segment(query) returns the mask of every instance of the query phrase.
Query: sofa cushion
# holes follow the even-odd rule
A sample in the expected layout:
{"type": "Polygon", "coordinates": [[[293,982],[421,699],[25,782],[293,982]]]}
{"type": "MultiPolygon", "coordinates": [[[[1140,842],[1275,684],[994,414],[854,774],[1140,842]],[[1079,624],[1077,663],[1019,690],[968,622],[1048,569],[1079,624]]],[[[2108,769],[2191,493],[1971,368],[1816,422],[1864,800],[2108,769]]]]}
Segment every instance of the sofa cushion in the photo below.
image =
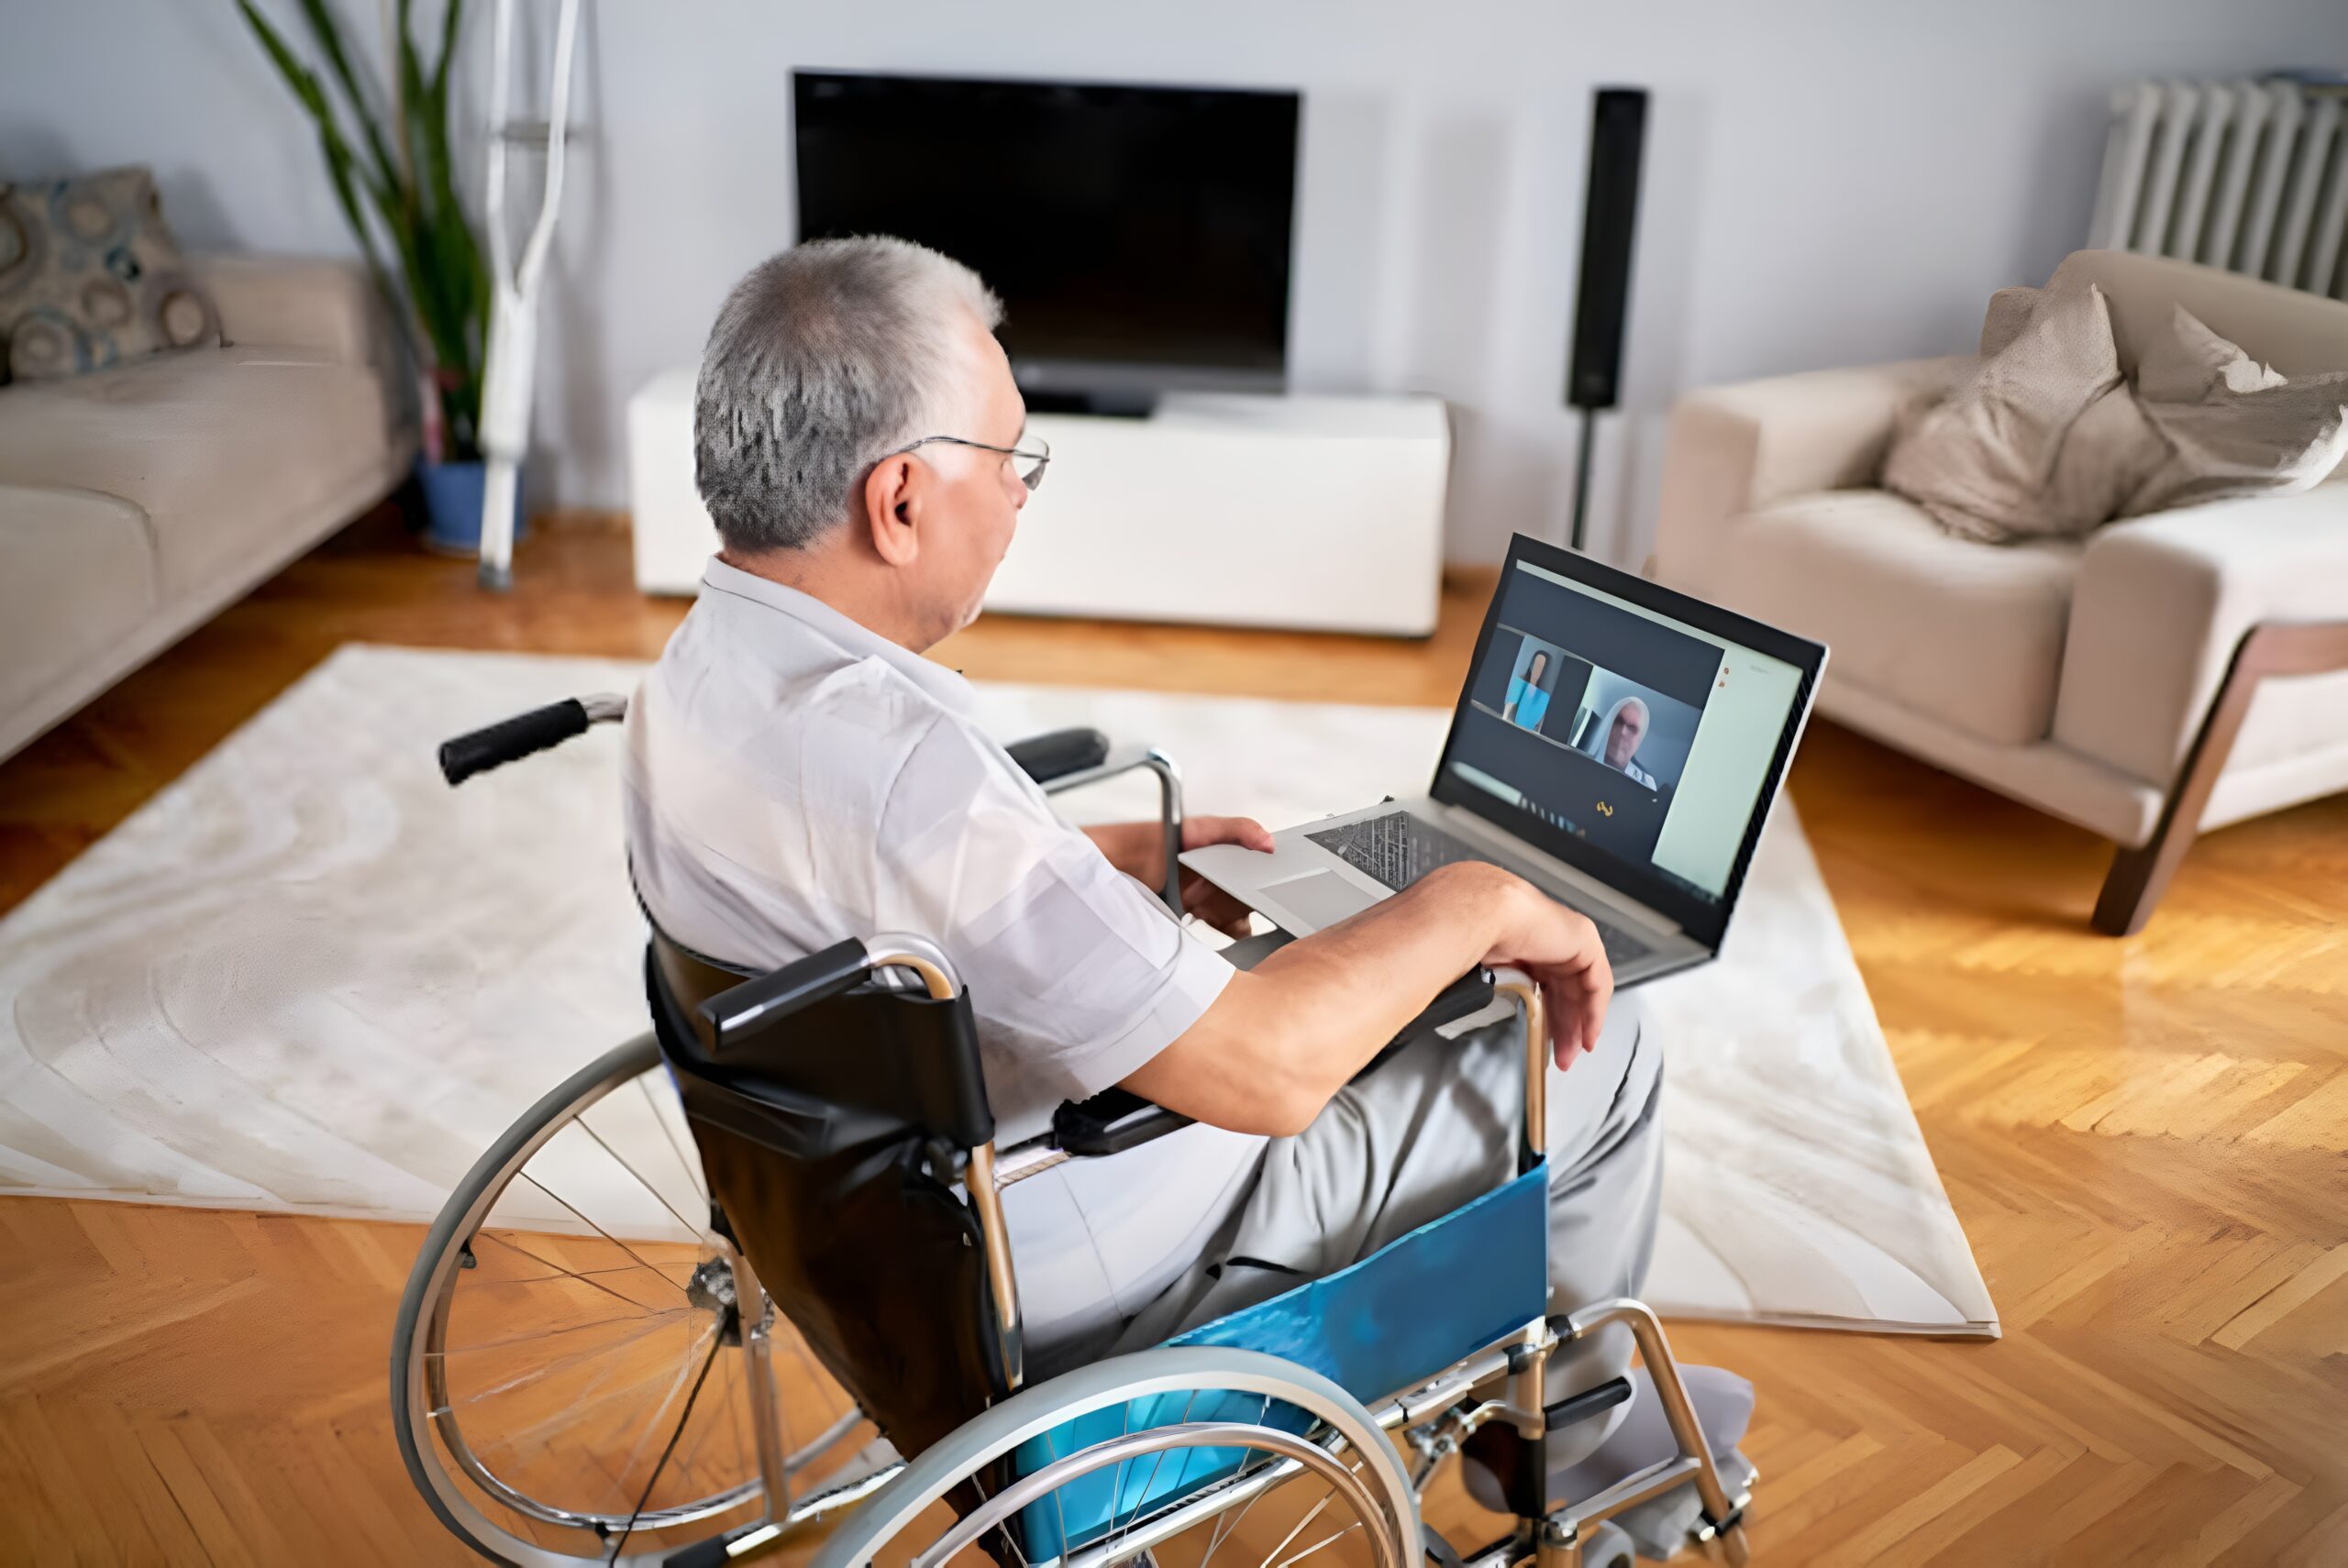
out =
{"type": "Polygon", "coordinates": [[[251,570],[254,558],[279,558],[289,527],[314,536],[316,512],[339,502],[358,475],[382,466],[391,437],[381,384],[373,371],[312,350],[230,346],[162,357],[120,370],[0,391],[0,476],[18,483],[75,487],[119,496],[144,509],[150,520],[160,563],[160,590],[167,600],[251,570]]]}
{"type": "Polygon", "coordinates": [[[2081,547],[2065,540],[1992,547],[1952,537],[1915,504],[1881,491],[1834,491],[1793,497],[1739,519],[1724,529],[1708,579],[1736,609],[1830,645],[1829,682],[1862,686],[1924,715],[1991,742],[2021,745],[2049,734],[2055,701],[2071,587],[2081,547]]]}
{"type": "Polygon", "coordinates": [[[146,520],[137,507],[117,498],[80,491],[0,484],[0,731],[17,732],[13,718],[86,664],[105,663],[109,650],[131,638],[158,601],[146,520]]]}

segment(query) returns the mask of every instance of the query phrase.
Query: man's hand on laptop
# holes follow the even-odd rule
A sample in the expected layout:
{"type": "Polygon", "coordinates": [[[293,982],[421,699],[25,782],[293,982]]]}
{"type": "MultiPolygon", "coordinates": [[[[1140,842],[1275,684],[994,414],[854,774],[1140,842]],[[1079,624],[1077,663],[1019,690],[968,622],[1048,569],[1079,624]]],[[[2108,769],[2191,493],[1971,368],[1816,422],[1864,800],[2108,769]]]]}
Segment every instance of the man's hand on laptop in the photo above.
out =
{"type": "MultiPolygon", "coordinates": [[[[1084,830],[1115,867],[1156,890],[1165,883],[1162,825],[1156,822],[1135,822],[1091,827],[1084,830]]],[[[1249,910],[1246,905],[1190,870],[1183,871],[1180,889],[1185,912],[1235,938],[1249,934],[1249,910]]],[[[1273,852],[1272,834],[1253,818],[1231,816],[1191,816],[1184,819],[1181,847],[1185,851],[1222,845],[1235,845],[1263,853],[1273,852]]]]}

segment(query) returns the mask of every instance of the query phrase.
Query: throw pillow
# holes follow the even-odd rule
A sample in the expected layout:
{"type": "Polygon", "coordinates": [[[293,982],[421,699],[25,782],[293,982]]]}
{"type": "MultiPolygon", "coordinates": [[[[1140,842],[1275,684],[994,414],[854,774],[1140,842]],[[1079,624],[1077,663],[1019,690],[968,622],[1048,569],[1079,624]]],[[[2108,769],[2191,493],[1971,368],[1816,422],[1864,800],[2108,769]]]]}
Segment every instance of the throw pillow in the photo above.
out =
{"type": "Polygon", "coordinates": [[[2044,297],[2043,289],[2017,285],[1999,291],[1992,297],[1985,315],[1977,352],[1985,360],[2002,352],[2022,331],[2044,297]]]}
{"type": "Polygon", "coordinates": [[[1882,471],[1883,487],[1915,502],[1954,535],[1987,542],[2081,536],[2112,516],[2166,456],[2166,448],[2134,403],[2121,374],[2107,302],[2100,289],[2092,285],[2020,297],[2015,291],[2000,295],[1984,339],[2007,338],[1966,384],[1897,436],[1882,471]]]}
{"type": "Polygon", "coordinates": [[[125,168],[69,180],[0,185],[0,333],[10,379],[26,381],[65,377],[136,361],[157,353],[220,342],[216,312],[191,278],[162,218],[150,175],[143,168],[125,168]]]}
{"type": "Polygon", "coordinates": [[[2236,496],[2295,491],[2319,484],[2348,458],[2348,370],[2290,380],[2273,370],[2176,305],[2169,332],[2145,348],[2138,369],[2138,393],[2145,415],[2165,442],[2169,456],[2132,491],[2120,513],[2129,516],[2236,496]]]}

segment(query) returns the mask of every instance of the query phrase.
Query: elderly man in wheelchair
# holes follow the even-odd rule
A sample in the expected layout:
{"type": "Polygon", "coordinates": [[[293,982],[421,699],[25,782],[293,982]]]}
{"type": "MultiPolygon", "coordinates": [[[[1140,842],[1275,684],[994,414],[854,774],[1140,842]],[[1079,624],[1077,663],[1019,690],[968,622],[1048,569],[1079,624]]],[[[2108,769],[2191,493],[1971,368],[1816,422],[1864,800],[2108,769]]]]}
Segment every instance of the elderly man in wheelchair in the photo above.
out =
{"type": "MultiPolygon", "coordinates": [[[[1245,932],[1246,911],[1180,870],[1179,848],[1269,841],[1250,820],[1184,816],[1170,761],[1078,731],[1003,750],[972,723],[969,688],[921,653],[970,621],[1047,461],[992,331],[1000,306],[966,268],[899,240],[802,244],[749,273],[712,330],[695,403],[698,481],[724,542],[696,604],[633,700],[564,704],[450,744],[451,781],[626,712],[626,827],[632,876],[654,933],[646,973],[658,1046],[626,1046],[557,1091],[476,1165],[418,1258],[393,1353],[394,1415],[410,1469],[440,1518],[487,1554],[514,1562],[723,1562],[810,1528],[824,1562],[1206,1562],[1228,1550],[1278,1568],[1321,1551],[1379,1564],[1618,1563],[1693,1546],[1742,1562],[1749,1386],[1711,1368],[1678,1369],[1637,1290],[1653,1244],[1660,1185],[1659,1064],[1588,922],[1490,865],[1452,864],[1328,932],[1210,946],[1196,926],[1245,932]],[[744,1474],[729,1485],[679,1482],[704,1462],[680,1445],[710,1364],[704,1361],[633,1508],[553,1505],[536,1495],[452,1387],[454,1295],[519,1187],[548,1148],[592,1106],[626,1081],[672,1088],[699,1158],[692,1198],[660,1205],[702,1241],[680,1292],[748,1363],[744,1474]],[[1161,821],[1078,831],[1046,796],[1137,767],[1158,774],[1161,821]],[[782,1440],[775,1346],[792,1334],[850,1405],[803,1449],[782,1440]],[[1515,1522],[1489,1542],[1450,1542],[1420,1521],[1420,1497],[1453,1454],[1475,1499],[1515,1522]],[[1498,996],[1511,1016],[1460,1031],[1498,996]]],[[[592,1390],[535,1418],[540,1441],[604,1397],[592,1390]]],[[[662,1262],[573,1209],[596,1235],[655,1272],[662,1262]]],[[[637,1436],[620,1496],[652,1458],[637,1436]]]]}

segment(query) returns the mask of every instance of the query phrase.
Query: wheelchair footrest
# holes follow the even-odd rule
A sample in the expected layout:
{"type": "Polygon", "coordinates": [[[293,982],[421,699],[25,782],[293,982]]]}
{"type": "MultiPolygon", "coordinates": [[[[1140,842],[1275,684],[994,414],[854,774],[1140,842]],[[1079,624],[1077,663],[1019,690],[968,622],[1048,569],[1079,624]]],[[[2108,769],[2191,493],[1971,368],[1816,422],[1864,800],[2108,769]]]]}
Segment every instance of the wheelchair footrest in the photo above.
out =
{"type": "Polygon", "coordinates": [[[1546,1431],[1554,1432],[1601,1414],[1624,1403],[1633,1397],[1633,1386],[1627,1377],[1618,1376],[1605,1383],[1547,1406],[1544,1411],[1546,1431]]]}

